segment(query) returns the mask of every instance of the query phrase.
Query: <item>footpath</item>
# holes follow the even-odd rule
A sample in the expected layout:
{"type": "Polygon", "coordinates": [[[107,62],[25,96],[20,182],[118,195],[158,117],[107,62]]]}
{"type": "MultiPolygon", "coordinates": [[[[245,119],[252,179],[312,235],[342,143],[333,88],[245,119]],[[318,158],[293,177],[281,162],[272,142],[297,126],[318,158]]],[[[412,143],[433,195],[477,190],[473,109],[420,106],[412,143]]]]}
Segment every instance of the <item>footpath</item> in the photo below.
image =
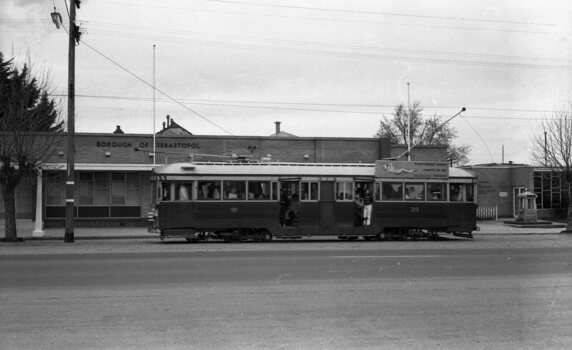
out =
{"type": "MultiPolygon", "coordinates": [[[[89,239],[135,239],[158,238],[158,234],[148,232],[146,227],[112,227],[94,228],[74,227],[74,239],[78,240],[89,239]]],[[[555,224],[553,227],[516,227],[505,224],[505,220],[492,220],[488,221],[479,221],[477,225],[481,230],[473,232],[473,236],[486,235],[527,235],[550,234],[558,234],[565,230],[565,225],[559,225],[555,224]]],[[[17,231],[18,237],[24,240],[63,240],[65,233],[64,228],[47,228],[42,230],[42,235],[34,234],[35,224],[32,220],[17,220],[17,231]]],[[[4,220],[0,220],[0,237],[4,238],[4,220]]]]}

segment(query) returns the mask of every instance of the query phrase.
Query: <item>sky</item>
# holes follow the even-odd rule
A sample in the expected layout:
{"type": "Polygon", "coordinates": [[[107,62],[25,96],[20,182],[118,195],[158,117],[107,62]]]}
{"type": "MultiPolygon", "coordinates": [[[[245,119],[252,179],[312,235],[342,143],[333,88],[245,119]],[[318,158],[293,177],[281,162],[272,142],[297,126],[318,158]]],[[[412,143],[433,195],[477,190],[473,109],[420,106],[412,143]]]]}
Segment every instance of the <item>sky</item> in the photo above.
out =
{"type": "MultiPolygon", "coordinates": [[[[459,133],[454,144],[471,146],[470,164],[497,162],[532,163],[529,138],[539,131],[539,122],[572,101],[572,3],[568,0],[477,0],[473,1],[445,0],[322,1],[316,0],[82,0],[76,21],[82,32],[80,44],[76,46],[76,132],[113,132],[118,124],[125,133],[149,133],[160,130],[166,114],[195,135],[269,136],[275,132],[275,121],[281,121],[281,130],[303,137],[374,137],[382,117],[390,117],[397,104],[421,103],[424,117],[441,116],[444,121],[454,116],[465,106],[466,110],[448,122],[459,133]]],[[[70,25],[66,3],[60,0],[2,0],[0,4],[0,48],[5,60],[13,58],[16,63],[32,62],[37,72],[51,81],[51,95],[59,104],[63,117],[67,117],[68,35],[64,28],[57,29],[49,16],[54,9],[62,15],[65,29],[70,25]]]]}

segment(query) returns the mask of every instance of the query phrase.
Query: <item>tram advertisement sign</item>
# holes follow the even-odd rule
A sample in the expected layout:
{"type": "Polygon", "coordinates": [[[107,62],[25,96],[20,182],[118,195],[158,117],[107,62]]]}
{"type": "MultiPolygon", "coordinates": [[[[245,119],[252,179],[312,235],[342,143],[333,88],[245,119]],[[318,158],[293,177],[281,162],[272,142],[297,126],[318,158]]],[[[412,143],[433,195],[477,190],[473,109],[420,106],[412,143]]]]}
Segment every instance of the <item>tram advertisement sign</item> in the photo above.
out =
{"type": "Polygon", "coordinates": [[[449,164],[445,162],[417,161],[414,162],[402,161],[376,160],[375,165],[375,176],[379,178],[433,178],[446,179],[449,175],[449,164]]]}

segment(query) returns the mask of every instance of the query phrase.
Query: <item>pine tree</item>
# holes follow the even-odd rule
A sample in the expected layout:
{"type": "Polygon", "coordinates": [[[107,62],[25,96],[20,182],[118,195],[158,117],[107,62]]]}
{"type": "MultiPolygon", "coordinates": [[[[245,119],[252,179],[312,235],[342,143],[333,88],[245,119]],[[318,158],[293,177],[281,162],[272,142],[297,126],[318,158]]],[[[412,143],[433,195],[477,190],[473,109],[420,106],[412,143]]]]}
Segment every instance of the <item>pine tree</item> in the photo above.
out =
{"type": "Polygon", "coordinates": [[[64,123],[60,120],[59,115],[55,102],[48,97],[47,82],[40,81],[33,76],[28,65],[24,65],[20,72],[14,65],[12,60],[4,61],[4,56],[0,51],[0,186],[3,195],[5,207],[5,241],[18,241],[16,226],[15,192],[18,185],[25,176],[32,176],[36,173],[39,162],[49,157],[54,151],[58,144],[58,138],[54,135],[64,130],[64,123]]]}

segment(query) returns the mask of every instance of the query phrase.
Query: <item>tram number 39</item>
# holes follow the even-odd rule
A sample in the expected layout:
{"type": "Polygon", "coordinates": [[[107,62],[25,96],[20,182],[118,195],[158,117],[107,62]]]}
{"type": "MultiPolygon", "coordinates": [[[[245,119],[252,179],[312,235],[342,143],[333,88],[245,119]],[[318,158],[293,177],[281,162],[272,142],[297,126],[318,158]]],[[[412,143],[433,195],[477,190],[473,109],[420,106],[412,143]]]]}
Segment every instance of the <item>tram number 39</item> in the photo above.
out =
{"type": "Polygon", "coordinates": [[[418,207],[410,207],[410,213],[418,213],[420,212],[420,208],[418,207]]]}

